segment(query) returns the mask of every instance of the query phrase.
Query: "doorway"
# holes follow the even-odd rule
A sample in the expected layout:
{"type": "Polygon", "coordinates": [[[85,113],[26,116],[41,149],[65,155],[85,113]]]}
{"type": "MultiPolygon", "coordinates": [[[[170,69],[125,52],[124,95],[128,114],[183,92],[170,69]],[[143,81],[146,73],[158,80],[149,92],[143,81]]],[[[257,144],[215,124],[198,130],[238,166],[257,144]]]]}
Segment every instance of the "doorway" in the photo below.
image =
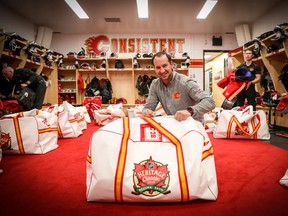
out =
{"type": "Polygon", "coordinates": [[[213,96],[213,97],[215,101],[218,106],[222,104],[224,96],[222,95],[223,89],[222,89],[217,86],[217,82],[219,81],[227,75],[228,58],[228,54],[229,50],[203,50],[203,71],[204,77],[203,82],[204,89],[209,95],[213,96]]]}

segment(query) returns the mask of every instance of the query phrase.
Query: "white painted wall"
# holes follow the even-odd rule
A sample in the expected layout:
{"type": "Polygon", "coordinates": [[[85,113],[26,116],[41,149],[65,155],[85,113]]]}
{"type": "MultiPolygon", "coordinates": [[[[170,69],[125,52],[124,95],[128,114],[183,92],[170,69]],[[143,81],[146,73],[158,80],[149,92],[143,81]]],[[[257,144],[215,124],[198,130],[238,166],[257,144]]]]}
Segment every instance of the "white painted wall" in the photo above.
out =
{"type": "MultiPolygon", "coordinates": [[[[250,26],[252,38],[254,38],[260,35],[265,32],[273,30],[276,25],[284,23],[288,23],[288,1],[286,0],[282,0],[277,6],[273,8],[269,11],[263,16],[258,19],[254,24],[250,26]]],[[[257,8],[254,9],[257,10],[257,8]]]]}
{"type": "Polygon", "coordinates": [[[28,40],[29,41],[34,41],[35,39],[35,27],[32,23],[15,13],[5,6],[4,7],[0,1],[0,29],[2,29],[6,32],[15,32],[20,36],[28,40]]]}

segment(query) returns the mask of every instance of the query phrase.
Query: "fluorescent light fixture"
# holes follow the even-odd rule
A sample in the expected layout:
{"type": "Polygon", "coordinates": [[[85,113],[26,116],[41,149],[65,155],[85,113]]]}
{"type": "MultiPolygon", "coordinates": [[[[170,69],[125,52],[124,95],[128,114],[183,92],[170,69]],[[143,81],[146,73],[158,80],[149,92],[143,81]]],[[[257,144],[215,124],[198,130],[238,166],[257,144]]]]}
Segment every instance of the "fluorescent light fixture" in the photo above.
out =
{"type": "Polygon", "coordinates": [[[138,13],[138,17],[141,18],[148,18],[148,0],[136,0],[138,13]]]}
{"type": "Polygon", "coordinates": [[[80,19],[89,19],[88,15],[85,12],[81,7],[77,1],[75,0],[65,0],[65,1],[76,14],[80,19]]]}
{"type": "Polygon", "coordinates": [[[206,0],[206,1],[203,7],[199,13],[197,17],[197,19],[206,19],[206,18],[208,15],[212,10],[218,1],[219,0],[206,0]]]}

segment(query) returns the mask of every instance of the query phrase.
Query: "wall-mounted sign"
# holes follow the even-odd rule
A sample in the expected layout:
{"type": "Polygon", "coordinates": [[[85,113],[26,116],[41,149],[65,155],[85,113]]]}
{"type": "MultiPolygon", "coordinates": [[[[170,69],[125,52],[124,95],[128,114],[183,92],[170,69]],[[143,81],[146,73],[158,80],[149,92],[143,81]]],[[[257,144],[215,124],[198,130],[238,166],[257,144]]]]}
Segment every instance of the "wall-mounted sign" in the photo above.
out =
{"type": "Polygon", "coordinates": [[[106,35],[100,35],[98,36],[89,37],[89,38],[85,40],[85,44],[87,47],[87,52],[93,51],[96,55],[100,55],[101,52],[108,52],[108,51],[116,53],[148,53],[150,52],[155,53],[159,51],[165,51],[169,53],[183,53],[183,46],[185,43],[185,38],[113,38],[109,39],[106,35]]]}

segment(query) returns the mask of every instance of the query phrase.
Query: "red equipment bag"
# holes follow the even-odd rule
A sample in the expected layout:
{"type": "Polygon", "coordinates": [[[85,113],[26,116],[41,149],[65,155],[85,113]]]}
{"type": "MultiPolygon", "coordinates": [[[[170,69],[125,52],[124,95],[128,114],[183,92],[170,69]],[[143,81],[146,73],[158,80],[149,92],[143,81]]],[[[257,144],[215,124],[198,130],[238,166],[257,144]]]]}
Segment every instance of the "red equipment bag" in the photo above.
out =
{"type": "Polygon", "coordinates": [[[96,96],[92,97],[84,97],[84,99],[82,103],[83,106],[85,106],[92,121],[93,118],[94,119],[93,115],[93,111],[96,110],[100,109],[102,104],[102,97],[100,96],[96,96]]]}
{"type": "Polygon", "coordinates": [[[20,105],[16,99],[12,99],[10,100],[0,100],[0,109],[1,115],[4,115],[6,112],[6,114],[11,113],[21,112],[23,109],[21,105],[20,105]]]}

